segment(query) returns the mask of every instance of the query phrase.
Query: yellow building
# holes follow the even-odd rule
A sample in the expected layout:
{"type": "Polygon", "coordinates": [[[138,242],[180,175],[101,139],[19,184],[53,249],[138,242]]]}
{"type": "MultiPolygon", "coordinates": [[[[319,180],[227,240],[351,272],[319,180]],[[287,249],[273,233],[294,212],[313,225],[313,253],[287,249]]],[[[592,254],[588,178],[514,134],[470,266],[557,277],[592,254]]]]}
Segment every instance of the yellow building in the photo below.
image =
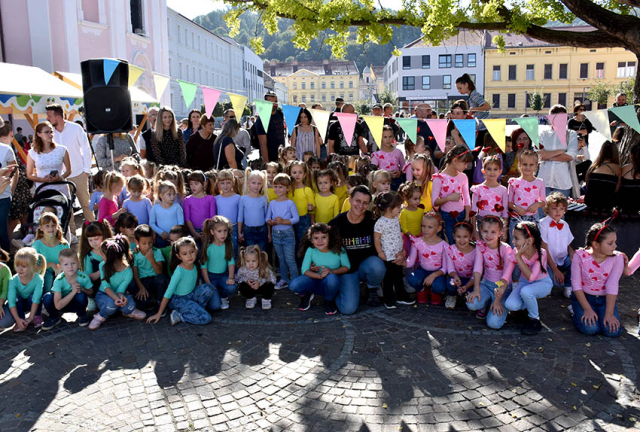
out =
{"type": "MultiPolygon", "coordinates": [[[[599,80],[615,87],[636,74],[636,57],[629,51],[619,48],[577,48],[566,46],[560,46],[536,40],[524,35],[505,34],[506,52],[499,52],[495,44],[490,41],[485,51],[485,99],[493,106],[492,115],[503,117],[516,117],[526,113],[537,114],[530,109],[528,95],[536,90],[546,96],[545,107],[539,114],[548,113],[548,108],[556,104],[562,104],[571,112],[576,101],[583,103],[588,110],[611,106],[615,99],[615,89],[607,104],[599,107],[591,106],[591,101],[586,100],[589,89],[599,80]]],[[[569,28],[573,31],[592,31],[590,26],[569,28]]]]}
{"type": "Polygon", "coordinates": [[[288,90],[288,99],[287,104],[292,105],[304,103],[309,107],[314,103],[320,103],[326,108],[334,105],[336,97],[341,97],[346,101],[356,101],[359,97],[359,71],[354,61],[326,61],[298,62],[265,62],[263,69],[276,81],[285,85],[288,90]]]}

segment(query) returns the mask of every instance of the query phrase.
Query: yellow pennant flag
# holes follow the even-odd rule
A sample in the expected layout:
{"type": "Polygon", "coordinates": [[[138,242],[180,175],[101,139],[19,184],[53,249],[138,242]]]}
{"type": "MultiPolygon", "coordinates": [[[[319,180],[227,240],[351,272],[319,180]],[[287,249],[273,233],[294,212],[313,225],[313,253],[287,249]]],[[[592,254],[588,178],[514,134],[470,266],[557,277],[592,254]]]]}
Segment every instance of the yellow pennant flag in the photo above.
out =
{"type": "Polygon", "coordinates": [[[323,140],[326,141],[326,134],[329,123],[331,112],[323,110],[315,109],[309,109],[313,120],[323,140]]]}
{"type": "Polygon", "coordinates": [[[501,150],[505,153],[506,143],[506,137],[505,133],[506,125],[506,119],[488,119],[482,120],[487,129],[491,136],[498,145],[501,150]]]}
{"type": "Polygon", "coordinates": [[[238,95],[239,94],[228,93],[231,103],[236,115],[236,118],[239,119],[242,117],[244,110],[246,106],[247,98],[246,96],[238,95]]]}
{"type": "Polygon", "coordinates": [[[381,147],[383,131],[384,121],[384,117],[378,116],[362,115],[363,118],[367,124],[374,139],[379,149],[381,147]]]}
{"type": "Polygon", "coordinates": [[[140,67],[129,64],[129,66],[128,88],[129,88],[133,87],[144,71],[144,69],[140,67]]]}
{"type": "Polygon", "coordinates": [[[170,77],[166,76],[156,73],[153,74],[155,88],[156,92],[156,99],[161,100],[166,89],[170,81],[170,77]]]}

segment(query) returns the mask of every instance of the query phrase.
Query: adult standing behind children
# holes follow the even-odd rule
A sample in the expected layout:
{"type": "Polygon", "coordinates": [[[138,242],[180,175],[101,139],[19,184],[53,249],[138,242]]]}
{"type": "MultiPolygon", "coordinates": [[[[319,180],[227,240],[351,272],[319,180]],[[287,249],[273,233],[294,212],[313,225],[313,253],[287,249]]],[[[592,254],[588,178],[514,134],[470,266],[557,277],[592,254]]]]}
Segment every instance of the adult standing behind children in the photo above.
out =
{"type": "Polygon", "coordinates": [[[277,162],[278,158],[278,148],[285,145],[284,118],[282,111],[278,110],[278,99],[276,93],[269,91],[264,96],[265,100],[273,103],[272,111],[267,131],[262,123],[262,119],[258,118],[255,124],[256,134],[257,132],[260,148],[260,154],[266,164],[271,161],[277,162]]]}

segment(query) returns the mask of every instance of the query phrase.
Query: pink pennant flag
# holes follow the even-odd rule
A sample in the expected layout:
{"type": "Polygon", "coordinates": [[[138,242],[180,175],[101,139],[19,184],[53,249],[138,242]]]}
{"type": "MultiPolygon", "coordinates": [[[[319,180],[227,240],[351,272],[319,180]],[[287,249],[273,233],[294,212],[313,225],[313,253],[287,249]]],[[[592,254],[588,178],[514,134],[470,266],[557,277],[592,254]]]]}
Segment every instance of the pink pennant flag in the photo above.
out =
{"type": "Polygon", "coordinates": [[[352,144],[353,136],[357,119],[357,115],[353,113],[344,113],[338,112],[333,114],[337,117],[343,132],[344,137],[349,146],[353,145],[352,144]]]}
{"type": "Polygon", "coordinates": [[[426,120],[427,124],[431,130],[438,145],[443,153],[445,151],[446,143],[447,129],[448,121],[445,119],[430,119],[426,120]]]}
{"type": "Polygon", "coordinates": [[[219,90],[202,86],[204,102],[205,106],[205,113],[207,117],[211,117],[221,94],[219,90]]]}
{"type": "Polygon", "coordinates": [[[568,119],[567,113],[560,113],[558,114],[547,115],[546,118],[549,120],[554,131],[565,148],[567,146],[566,139],[567,121],[567,117],[568,119]]]}

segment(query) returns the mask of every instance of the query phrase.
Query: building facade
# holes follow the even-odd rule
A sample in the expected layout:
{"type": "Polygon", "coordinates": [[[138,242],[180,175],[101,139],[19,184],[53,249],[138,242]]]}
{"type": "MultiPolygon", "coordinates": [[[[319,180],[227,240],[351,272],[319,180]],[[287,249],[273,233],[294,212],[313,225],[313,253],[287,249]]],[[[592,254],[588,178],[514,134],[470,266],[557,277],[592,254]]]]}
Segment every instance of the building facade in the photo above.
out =
{"type": "Polygon", "coordinates": [[[439,46],[433,46],[421,39],[415,41],[403,47],[401,56],[392,56],[384,67],[383,74],[384,85],[397,95],[399,107],[410,110],[418,104],[426,102],[439,111],[447,109],[451,102],[462,97],[456,90],[455,82],[458,77],[465,73],[469,74],[474,81],[479,92],[484,92],[484,69],[485,56],[484,52],[485,42],[489,36],[487,31],[477,31],[461,30],[459,34],[446,40],[439,46]]]}
{"type": "MultiPolygon", "coordinates": [[[[632,53],[621,48],[577,48],[551,44],[533,39],[525,35],[505,34],[504,38],[506,43],[506,51],[501,53],[488,37],[485,53],[485,98],[492,106],[492,114],[502,117],[518,117],[523,114],[538,114],[531,110],[529,96],[532,92],[536,91],[544,95],[544,106],[540,114],[547,113],[549,108],[556,104],[565,105],[570,113],[575,103],[583,103],[588,110],[610,106],[615,100],[615,92],[611,96],[607,104],[597,107],[585,98],[590,88],[599,81],[615,86],[636,75],[637,59],[632,53]]],[[[590,26],[566,28],[572,31],[592,31],[590,26]]]]}
{"type": "Polygon", "coordinates": [[[248,99],[248,103],[252,103],[256,99],[263,99],[265,91],[264,87],[263,62],[251,49],[242,45],[243,53],[244,68],[243,72],[244,80],[244,85],[248,99]]]}
{"type": "Polygon", "coordinates": [[[320,103],[325,107],[333,105],[337,97],[341,97],[346,101],[356,101],[359,97],[359,81],[360,75],[356,64],[352,61],[334,61],[325,60],[309,62],[264,62],[264,69],[275,81],[284,85],[288,90],[287,104],[294,105],[305,102],[309,107],[314,103],[320,103]]]}
{"type": "Polygon", "coordinates": [[[385,85],[384,80],[384,67],[380,66],[366,66],[363,70],[359,83],[359,99],[368,103],[375,103],[379,102],[379,95],[384,92],[385,85]]]}
{"type": "Polygon", "coordinates": [[[267,91],[271,91],[275,92],[278,97],[278,101],[282,101],[283,103],[287,103],[288,99],[288,90],[286,86],[282,83],[276,81],[268,74],[264,72],[264,88],[265,92],[267,91]]]}

